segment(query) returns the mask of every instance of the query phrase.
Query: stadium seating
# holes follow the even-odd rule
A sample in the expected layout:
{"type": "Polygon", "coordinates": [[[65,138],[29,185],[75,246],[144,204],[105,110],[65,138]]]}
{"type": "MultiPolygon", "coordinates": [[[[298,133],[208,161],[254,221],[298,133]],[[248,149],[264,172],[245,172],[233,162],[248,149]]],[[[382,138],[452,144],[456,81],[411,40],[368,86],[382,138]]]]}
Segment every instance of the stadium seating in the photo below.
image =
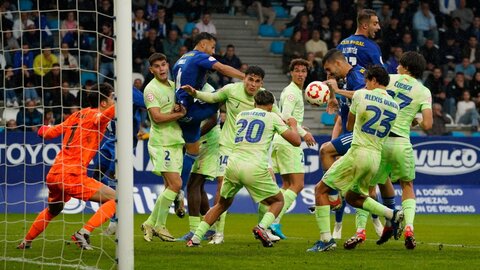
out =
{"type": "Polygon", "coordinates": [[[283,54],[284,50],[285,41],[273,41],[270,46],[270,52],[274,54],[283,54]]]}
{"type": "Polygon", "coordinates": [[[19,3],[19,7],[20,11],[28,11],[33,10],[33,4],[31,0],[20,0],[19,3]]]}
{"type": "Polygon", "coordinates": [[[410,132],[410,137],[419,137],[423,135],[419,132],[413,131],[410,132]]]}
{"type": "Polygon", "coordinates": [[[480,137],[480,132],[474,132],[470,135],[473,137],[480,137]]]}
{"type": "Polygon", "coordinates": [[[278,18],[289,18],[289,13],[288,15],[287,9],[286,11],[283,7],[279,6],[273,6],[274,11],[275,11],[277,19],[278,18]]]}
{"type": "Polygon", "coordinates": [[[465,133],[464,133],[460,131],[452,131],[452,134],[450,134],[454,137],[466,137],[465,133]]]}
{"type": "Polygon", "coordinates": [[[191,35],[192,32],[195,27],[196,24],[193,22],[188,22],[190,23],[186,23],[183,29],[183,34],[187,35],[191,35]]]}
{"type": "Polygon", "coordinates": [[[293,27],[289,27],[283,30],[282,34],[283,36],[288,38],[292,36],[294,31],[294,27],[292,26],[293,27]]]}
{"type": "Polygon", "coordinates": [[[82,71],[81,74],[81,85],[84,86],[87,80],[92,80],[94,82],[98,81],[97,80],[97,73],[93,72],[82,71]]]}
{"type": "Polygon", "coordinates": [[[326,126],[333,126],[335,123],[335,114],[329,114],[325,112],[324,111],[321,115],[321,119],[320,120],[321,124],[325,125],[326,126]]]}
{"type": "Polygon", "coordinates": [[[277,31],[274,27],[274,26],[266,24],[263,24],[259,26],[258,35],[262,37],[278,37],[279,35],[277,31]]]}

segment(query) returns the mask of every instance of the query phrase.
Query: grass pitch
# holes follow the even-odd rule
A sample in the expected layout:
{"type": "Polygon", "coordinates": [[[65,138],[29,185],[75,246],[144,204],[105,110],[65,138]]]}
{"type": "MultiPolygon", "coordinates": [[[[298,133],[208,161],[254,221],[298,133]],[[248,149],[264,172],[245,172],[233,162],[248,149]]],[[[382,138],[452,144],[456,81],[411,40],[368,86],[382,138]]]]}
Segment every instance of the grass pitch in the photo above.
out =
{"type": "MultiPolygon", "coordinates": [[[[148,216],[135,214],[135,269],[142,269],[326,269],[480,269],[480,215],[417,215],[414,225],[418,247],[413,251],[404,249],[403,239],[396,241],[392,240],[381,246],[375,245],[376,236],[370,224],[367,228],[367,241],[354,250],[343,250],[343,241],[354,234],[354,215],[345,215],[342,240],[336,241],[339,247],[334,251],[322,253],[309,253],[305,252],[318,238],[319,234],[313,215],[287,214],[283,220],[283,231],[289,238],[276,244],[274,248],[263,248],[258,240],[254,240],[251,231],[257,220],[257,216],[252,214],[228,214],[225,231],[225,241],[223,245],[213,246],[204,241],[201,248],[187,248],[183,242],[168,243],[156,238],[150,243],[144,242],[140,225],[148,216]]],[[[70,235],[81,227],[82,221],[88,219],[90,215],[63,215],[50,224],[46,232],[33,242],[33,248],[29,250],[19,250],[15,248],[22,238],[35,216],[10,214],[0,217],[0,269],[51,269],[88,268],[115,269],[115,238],[100,235],[101,230],[95,231],[91,237],[92,245],[99,247],[92,251],[82,251],[70,242],[70,235]]],[[[172,215],[168,218],[168,228],[174,236],[179,237],[188,231],[188,218],[180,219],[172,215]]]]}

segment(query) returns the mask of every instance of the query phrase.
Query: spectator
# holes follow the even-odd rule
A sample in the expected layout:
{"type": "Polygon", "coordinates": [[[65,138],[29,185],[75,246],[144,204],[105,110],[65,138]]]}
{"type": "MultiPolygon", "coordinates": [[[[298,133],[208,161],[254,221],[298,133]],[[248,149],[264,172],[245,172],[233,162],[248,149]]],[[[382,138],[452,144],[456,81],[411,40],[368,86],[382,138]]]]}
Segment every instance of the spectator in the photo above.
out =
{"type": "Polygon", "coordinates": [[[61,81],[60,74],[60,64],[56,63],[52,65],[52,72],[47,73],[44,78],[43,84],[44,88],[43,93],[43,102],[44,106],[53,106],[54,104],[59,105],[60,103],[60,85],[61,81]]]}
{"type": "Polygon", "coordinates": [[[136,78],[134,81],[133,86],[138,89],[140,90],[142,89],[143,81],[141,78],[136,78]]]}
{"type": "Polygon", "coordinates": [[[19,49],[20,47],[18,40],[13,37],[13,31],[12,33],[11,29],[6,29],[3,34],[3,44],[2,42],[3,51],[8,52],[8,51],[12,51],[11,54],[13,54],[13,51],[19,49]]]}
{"type": "Polygon", "coordinates": [[[142,74],[148,71],[149,66],[148,61],[148,57],[152,54],[157,52],[162,54],[164,51],[162,40],[157,36],[157,32],[155,28],[151,28],[148,32],[146,37],[141,40],[136,47],[134,53],[134,65],[138,67],[134,69],[142,74]]]}
{"type": "Polygon", "coordinates": [[[206,12],[207,8],[207,1],[205,0],[176,0],[175,3],[175,9],[176,11],[184,13],[186,18],[187,22],[194,22],[199,20],[202,13],[206,12]]]}
{"type": "Polygon", "coordinates": [[[7,65],[4,71],[5,73],[4,77],[5,83],[4,88],[5,86],[5,96],[6,106],[9,107],[18,107],[19,105],[19,99],[17,96],[16,91],[20,84],[18,78],[15,74],[13,70],[12,66],[7,65]]]}
{"type": "Polygon", "coordinates": [[[114,49],[114,40],[112,36],[113,34],[112,30],[112,26],[109,22],[105,22],[102,26],[102,35],[100,36],[99,43],[98,47],[100,52],[99,59],[99,84],[103,83],[106,77],[111,78],[114,74],[114,65],[113,61],[114,49]]]}
{"type": "Polygon", "coordinates": [[[29,78],[33,78],[33,72],[34,54],[32,50],[30,50],[30,48],[28,44],[23,44],[22,49],[21,51],[16,51],[13,57],[13,66],[15,74],[22,74],[26,77],[29,78]]]}
{"type": "Polygon", "coordinates": [[[135,31],[135,39],[137,40],[141,40],[145,37],[147,32],[149,28],[149,23],[144,17],[144,10],[141,8],[136,8],[134,13],[134,17],[132,21],[132,27],[135,31]]]}
{"type": "MultiPolygon", "coordinates": [[[[239,70],[242,64],[241,60],[236,56],[235,51],[235,46],[231,44],[230,44],[226,46],[226,51],[224,55],[220,60],[221,63],[232,67],[239,70]]],[[[223,86],[224,85],[232,82],[232,78],[224,76],[220,74],[219,75],[219,79],[220,79],[219,83],[223,86]]]]}
{"type": "Polygon", "coordinates": [[[145,7],[145,16],[148,21],[151,22],[157,19],[158,11],[160,7],[160,6],[157,0],[148,0],[145,7]]]}
{"type": "Polygon", "coordinates": [[[71,92],[70,94],[70,89],[71,89],[68,81],[64,81],[62,82],[61,93],[62,93],[61,98],[61,104],[64,110],[64,111],[68,111],[72,108],[75,107],[79,107],[79,102],[77,98],[71,92]]]}
{"type": "Polygon", "coordinates": [[[187,47],[185,46],[181,46],[179,50],[179,57],[183,56],[183,55],[189,51],[187,47]]]}
{"type": "Polygon", "coordinates": [[[477,71],[474,75],[471,84],[471,90],[472,100],[477,104],[477,108],[480,104],[480,71],[477,71]]]}
{"type": "MultiPolygon", "coordinates": [[[[47,17],[45,13],[40,13],[38,10],[36,11],[31,12],[32,20],[34,21],[35,25],[35,29],[40,30],[41,34],[42,41],[42,45],[48,45],[52,46],[54,45],[54,41],[53,34],[48,25],[48,22],[47,17]]],[[[37,47],[40,48],[40,46],[37,47]]]]}
{"type": "Polygon", "coordinates": [[[70,83],[75,84],[79,82],[79,75],[78,71],[79,67],[78,65],[77,58],[70,53],[68,44],[64,42],[64,43],[61,44],[61,48],[59,56],[60,62],[60,66],[62,70],[62,74],[63,78],[70,82],[70,83]]]}
{"type": "Polygon", "coordinates": [[[466,31],[472,23],[474,18],[474,15],[472,9],[468,8],[466,5],[466,0],[458,0],[459,5],[457,9],[453,10],[451,13],[451,17],[457,17],[460,19],[461,29],[466,31]]]}
{"type": "Polygon", "coordinates": [[[6,124],[7,132],[20,132],[19,128],[18,127],[17,123],[15,119],[9,119],[6,124]]]}
{"type": "Polygon", "coordinates": [[[435,67],[432,73],[428,75],[428,76],[424,83],[424,86],[428,88],[431,92],[433,100],[433,102],[444,104],[446,100],[446,92],[445,81],[442,73],[442,69],[439,67],[435,67]]]}
{"type": "Polygon", "coordinates": [[[47,42],[45,44],[42,39],[42,44],[40,43],[41,39],[40,32],[37,27],[33,24],[27,26],[23,33],[21,43],[28,44],[30,48],[37,49],[38,51],[38,49],[43,46],[51,46],[51,44],[47,42]]]}
{"type": "Polygon", "coordinates": [[[417,46],[414,44],[411,33],[409,32],[405,32],[402,37],[402,39],[401,46],[404,52],[413,51],[417,51],[417,46]]]}
{"type": "Polygon", "coordinates": [[[173,64],[178,60],[179,56],[179,51],[182,44],[179,38],[178,33],[177,31],[172,29],[168,34],[168,38],[164,40],[163,41],[163,45],[164,53],[167,57],[169,63],[170,63],[171,67],[173,67],[173,64]]]}
{"type": "Polygon", "coordinates": [[[332,34],[332,39],[327,44],[329,49],[336,48],[340,43],[343,40],[342,37],[341,31],[337,30],[334,30],[332,34]]]}
{"type": "Polygon", "coordinates": [[[402,29],[408,30],[412,30],[412,25],[413,13],[411,9],[407,0],[401,0],[399,6],[399,8],[394,11],[393,16],[397,17],[399,20],[399,28],[402,29]]]}
{"type": "Polygon", "coordinates": [[[202,16],[202,17],[201,21],[196,24],[195,27],[199,29],[199,32],[206,32],[213,35],[216,35],[217,33],[215,25],[211,21],[211,16],[210,12],[205,12],[202,16]]]}
{"type": "Polygon", "coordinates": [[[434,103],[432,106],[433,121],[432,128],[429,130],[425,130],[426,134],[429,136],[441,136],[450,135],[446,128],[446,124],[451,124],[451,119],[447,117],[445,113],[442,110],[442,105],[438,103],[434,103]]]}
{"type": "MultiPolygon", "coordinates": [[[[52,66],[54,63],[58,63],[58,58],[51,52],[51,48],[50,46],[46,46],[42,48],[42,53],[36,56],[34,59],[33,69],[35,74],[39,77],[36,78],[42,78],[51,70],[52,66]]],[[[37,81],[37,85],[40,85],[40,80],[37,81]]]]}
{"type": "Polygon", "coordinates": [[[24,126],[26,132],[27,131],[31,131],[35,132],[37,131],[39,126],[42,125],[43,121],[43,116],[41,112],[36,109],[34,101],[30,101],[26,103],[25,108],[20,110],[17,114],[17,118],[16,121],[19,126],[24,126]]]}
{"type": "Polygon", "coordinates": [[[457,103],[456,124],[471,125],[472,131],[477,131],[478,129],[479,114],[476,108],[475,104],[471,99],[470,93],[467,89],[462,94],[462,100],[457,103]]]}
{"type": "Polygon", "coordinates": [[[431,39],[426,39],[425,43],[424,45],[420,47],[420,52],[424,57],[427,63],[427,67],[426,65],[427,70],[432,71],[434,67],[440,65],[440,53],[439,49],[435,46],[434,41],[431,39]]]}
{"type": "Polygon", "coordinates": [[[181,32],[179,28],[176,24],[175,24],[168,20],[167,13],[165,7],[161,6],[160,6],[157,12],[157,16],[156,20],[150,22],[150,28],[152,28],[156,29],[158,37],[161,39],[166,39],[169,31],[173,29],[177,30],[179,34],[181,32]]]}
{"type": "Polygon", "coordinates": [[[383,3],[380,11],[378,14],[378,18],[382,29],[383,29],[387,28],[390,24],[390,21],[392,16],[392,12],[391,7],[389,3],[383,3]]]}
{"type": "Polygon", "coordinates": [[[299,31],[301,34],[301,42],[306,43],[310,38],[312,30],[312,27],[308,20],[308,16],[306,15],[302,15],[300,19],[300,23],[294,28],[294,32],[295,32],[299,31]]]}
{"type": "Polygon", "coordinates": [[[455,37],[451,35],[447,35],[446,38],[446,43],[445,45],[441,47],[441,58],[442,56],[441,62],[443,66],[444,64],[444,74],[447,74],[448,69],[453,71],[455,67],[455,64],[460,62],[462,58],[462,53],[460,48],[456,42],[455,41],[455,37]]]}
{"type": "Polygon", "coordinates": [[[448,0],[450,1],[438,1],[439,7],[439,11],[445,15],[448,16],[455,10],[458,8],[458,4],[457,6],[458,1],[448,0]]]}
{"type": "Polygon", "coordinates": [[[390,74],[397,74],[397,68],[399,64],[399,61],[402,55],[403,55],[403,51],[402,47],[395,47],[391,49],[393,49],[393,53],[385,63],[385,67],[386,71],[390,74]]]}
{"type": "MultiPolygon", "coordinates": [[[[241,67],[238,69],[242,72],[245,73],[248,68],[248,64],[244,63],[242,63],[241,67]]],[[[239,82],[243,81],[241,79],[233,78],[232,81],[232,83],[239,82]]]]}
{"type": "Polygon", "coordinates": [[[318,81],[321,80],[321,70],[322,70],[319,63],[315,59],[315,54],[312,52],[308,52],[306,58],[306,59],[310,64],[310,68],[308,68],[307,73],[308,71],[307,76],[304,83],[304,87],[305,87],[310,83],[314,81],[318,81]]]}
{"type": "Polygon", "coordinates": [[[354,26],[354,22],[352,18],[345,18],[343,22],[342,33],[342,39],[345,39],[352,35],[356,32],[356,28],[354,26]]]}
{"type": "Polygon", "coordinates": [[[404,30],[399,29],[399,21],[397,17],[391,17],[389,25],[387,27],[383,28],[383,39],[385,46],[387,46],[388,50],[392,47],[398,47],[400,44],[402,40],[402,31],[404,30]]]}
{"type": "Polygon", "coordinates": [[[460,44],[462,44],[466,43],[467,37],[467,32],[460,28],[461,25],[460,18],[456,17],[452,19],[452,27],[450,28],[446,31],[446,35],[449,35],[454,37],[456,42],[460,44]]]}
{"type": "Polygon", "coordinates": [[[459,72],[457,72],[453,80],[447,85],[446,92],[446,103],[444,104],[445,110],[445,111],[453,117],[457,116],[456,115],[456,104],[463,92],[463,91],[467,90],[469,85],[467,81],[465,81],[465,77],[463,73],[459,72]]]}
{"type": "Polygon", "coordinates": [[[332,0],[330,4],[328,12],[326,13],[329,17],[330,21],[330,26],[334,29],[341,28],[344,18],[344,14],[340,9],[340,4],[338,0],[332,0]]]}
{"type": "Polygon", "coordinates": [[[466,80],[471,80],[476,71],[475,67],[474,65],[470,63],[469,58],[465,57],[462,60],[462,62],[456,65],[455,68],[455,73],[463,73],[465,77],[466,80]]]}
{"type": "Polygon", "coordinates": [[[327,45],[324,41],[320,39],[320,34],[319,30],[313,30],[312,33],[312,38],[306,42],[305,46],[307,54],[308,53],[313,53],[315,57],[315,60],[319,63],[321,63],[323,56],[326,54],[328,50],[327,45]]]}
{"type": "Polygon", "coordinates": [[[464,58],[468,58],[470,63],[479,62],[480,60],[480,46],[478,43],[478,39],[473,35],[469,37],[468,44],[466,44],[462,51],[462,55],[464,58]]]}
{"type": "Polygon", "coordinates": [[[304,15],[306,15],[308,19],[309,24],[315,27],[316,22],[319,22],[320,20],[319,16],[320,14],[319,10],[315,7],[315,4],[313,0],[306,0],[305,3],[304,9],[302,11],[298,12],[294,19],[285,25],[286,28],[290,27],[294,27],[300,24],[300,18],[304,15]]]}
{"type": "Polygon", "coordinates": [[[24,89],[24,104],[28,103],[29,101],[33,101],[37,105],[41,103],[40,99],[36,90],[34,87],[33,82],[29,81],[27,81],[25,86],[24,89]]]}
{"type": "Polygon", "coordinates": [[[320,33],[320,39],[328,43],[332,38],[332,30],[330,26],[330,19],[327,15],[323,15],[321,18],[319,29],[320,33]]]}
{"type": "Polygon", "coordinates": [[[56,123],[54,116],[54,114],[52,110],[46,110],[44,114],[43,125],[55,125],[56,123]]]}
{"type": "Polygon", "coordinates": [[[111,26],[113,25],[113,6],[111,0],[101,0],[101,2],[98,9],[97,18],[97,29],[102,29],[104,24],[107,23],[111,26]]]}
{"type": "Polygon", "coordinates": [[[283,66],[283,72],[288,74],[288,70],[289,66],[291,60],[295,58],[304,58],[306,54],[305,45],[301,40],[301,32],[299,31],[295,31],[292,36],[285,44],[284,51],[282,59],[283,63],[282,68],[283,66]]]}
{"type": "MultiPolygon", "coordinates": [[[[90,37],[88,32],[83,31],[83,27],[79,26],[80,31],[79,44],[80,42],[79,48],[80,46],[80,58],[79,60],[80,64],[80,68],[88,70],[94,70],[95,65],[94,64],[94,58],[92,55],[92,45],[90,42],[90,37]]],[[[95,46],[95,42],[93,42],[94,44],[95,46]]]]}
{"type": "Polygon", "coordinates": [[[68,43],[68,41],[76,39],[76,37],[78,29],[78,24],[75,15],[76,14],[72,11],[71,11],[67,13],[67,17],[63,20],[62,20],[60,28],[60,32],[62,39],[68,43]]]}
{"type": "Polygon", "coordinates": [[[264,24],[273,25],[274,21],[275,21],[276,15],[275,11],[274,11],[270,0],[244,0],[242,1],[247,8],[247,12],[248,14],[252,14],[258,16],[258,17],[260,24],[264,24]],[[268,19],[267,21],[265,18],[266,16],[268,19]]]}
{"type": "Polygon", "coordinates": [[[478,42],[479,39],[480,41],[480,17],[478,16],[476,16],[473,21],[472,25],[467,29],[467,33],[471,38],[471,36],[475,36],[478,42]]]}
{"type": "Polygon", "coordinates": [[[14,22],[12,30],[13,30],[13,34],[14,38],[18,40],[21,37],[24,30],[28,29],[29,26],[35,26],[34,22],[29,18],[28,13],[29,12],[20,12],[20,17],[16,20],[14,22]]]}
{"type": "Polygon", "coordinates": [[[425,39],[428,38],[433,40],[435,44],[439,44],[439,39],[437,26],[434,14],[430,10],[428,2],[422,2],[420,5],[420,9],[414,14],[413,21],[413,28],[416,34],[416,40],[417,44],[425,44],[425,39]]]}
{"type": "Polygon", "coordinates": [[[192,49],[196,46],[194,46],[194,41],[197,35],[200,33],[198,28],[194,28],[192,31],[191,36],[186,39],[185,38],[184,45],[187,47],[188,51],[194,50],[192,49]]]}

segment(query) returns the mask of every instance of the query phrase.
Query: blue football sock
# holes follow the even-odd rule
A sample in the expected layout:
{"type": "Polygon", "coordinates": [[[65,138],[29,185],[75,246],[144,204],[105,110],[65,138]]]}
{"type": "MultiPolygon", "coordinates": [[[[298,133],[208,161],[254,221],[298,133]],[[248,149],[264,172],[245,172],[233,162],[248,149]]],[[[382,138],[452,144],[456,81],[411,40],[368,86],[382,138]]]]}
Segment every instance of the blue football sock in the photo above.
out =
{"type": "Polygon", "coordinates": [[[342,199],[342,205],[340,209],[335,212],[335,220],[337,223],[341,223],[343,219],[343,216],[346,205],[346,203],[345,199],[342,199]]]}
{"type": "Polygon", "coordinates": [[[192,169],[194,163],[198,156],[199,155],[193,155],[186,153],[185,154],[183,160],[183,166],[181,174],[182,182],[182,190],[184,190],[186,186],[190,176],[190,173],[192,169]]]}
{"type": "Polygon", "coordinates": [[[390,209],[395,210],[395,197],[382,197],[383,205],[384,205],[390,209]]]}

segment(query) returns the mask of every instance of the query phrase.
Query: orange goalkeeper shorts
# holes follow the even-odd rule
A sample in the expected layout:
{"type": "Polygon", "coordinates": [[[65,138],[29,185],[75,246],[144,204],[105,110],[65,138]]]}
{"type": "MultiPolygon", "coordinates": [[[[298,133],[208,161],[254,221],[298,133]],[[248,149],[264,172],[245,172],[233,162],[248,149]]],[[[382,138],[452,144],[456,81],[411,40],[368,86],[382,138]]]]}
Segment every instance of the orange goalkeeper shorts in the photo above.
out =
{"type": "Polygon", "coordinates": [[[103,184],[95,179],[91,178],[86,175],[70,174],[51,174],[49,173],[46,178],[46,182],[49,190],[49,196],[48,201],[51,202],[61,202],[59,201],[67,202],[73,197],[84,201],[88,201],[101,187],[103,184]]]}

